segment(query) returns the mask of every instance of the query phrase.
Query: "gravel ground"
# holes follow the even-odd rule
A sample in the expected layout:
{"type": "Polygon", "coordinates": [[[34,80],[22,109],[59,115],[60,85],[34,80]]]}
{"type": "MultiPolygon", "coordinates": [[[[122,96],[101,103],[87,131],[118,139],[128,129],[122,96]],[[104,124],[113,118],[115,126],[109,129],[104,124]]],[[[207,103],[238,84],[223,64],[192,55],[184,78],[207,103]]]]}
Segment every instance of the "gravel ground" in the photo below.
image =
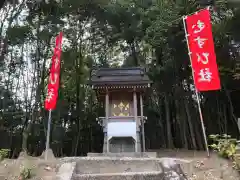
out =
{"type": "Polygon", "coordinates": [[[3,160],[0,164],[0,180],[20,180],[20,173],[22,170],[23,169],[30,169],[31,173],[33,177],[32,179],[38,179],[35,177],[47,177],[45,178],[39,178],[39,180],[43,180],[45,179],[56,175],[56,172],[61,162],[57,161],[50,160],[52,161],[45,161],[42,159],[38,158],[28,157],[29,158],[24,158],[13,160],[7,159],[3,160]]]}
{"type": "Polygon", "coordinates": [[[217,154],[213,153],[210,154],[210,158],[208,158],[205,151],[201,151],[179,150],[168,150],[164,149],[166,150],[161,150],[157,151],[158,157],[175,157],[182,158],[186,160],[191,160],[190,167],[192,167],[192,169],[191,170],[182,168],[186,171],[184,172],[188,172],[188,174],[189,180],[240,180],[240,173],[233,169],[233,163],[229,161],[218,156],[217,154]]]}
{"type": "MultiPolygon", "coordinates": [[[[224,159],[220,158],[216,154],[211,154],[211,158],[207,158],[205,152],[187,151],[168,151],[166,150],[158,152],[160,162],[168,157],[184,162],[189,165],[182,168],[186,172],[190,180],[240,180],[239,173],[232,169],[232,163],[224,159]]],[[[52,159],[48,161],[43,160],[45,159],[40,158],[25,156],[15,160],[6,159],[0,163],[0,180],[18,180],[20,172],[23,167],[32,169],[32,172],[36,177],[32,179],[39,180],[51,180],[53,176],[55,176],[59,166],[65,162],[80,160],[82,159],[87,160],[101,160],[105,159],[112,160],[120,159],[123,161],[125,160],[130,161],[139,160],[140,158],[120,158],[98,157],[68,157],[56,159],[52,159]]],[[[141,160],[147,159],[142,157],[141,160]]]]}

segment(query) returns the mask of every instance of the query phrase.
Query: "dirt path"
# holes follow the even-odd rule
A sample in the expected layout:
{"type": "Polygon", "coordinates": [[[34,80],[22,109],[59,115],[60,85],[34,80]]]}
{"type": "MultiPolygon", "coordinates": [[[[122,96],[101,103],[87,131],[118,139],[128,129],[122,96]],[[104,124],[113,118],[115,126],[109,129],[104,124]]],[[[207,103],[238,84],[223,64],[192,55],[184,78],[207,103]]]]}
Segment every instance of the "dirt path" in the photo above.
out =
{"type": "Polygon", "coordinates": [[[38,178],[42,180],[52,179],[49,177],[52,177],[56,175],[56,172],[59,165],[59,163],[57,160],[53,161],[45,161],[42,159],[38,158],[28,157],[28,158],[12,160],[8,159],[5,160],[0,163],[0,180],[18,180],[20,176],[20,171],[21,173],[22,169],[26,169],[24,170],[30,169],[31,174],[34,178],[31,179],[37,180],[36,177],[40,177],[38,178]]]}

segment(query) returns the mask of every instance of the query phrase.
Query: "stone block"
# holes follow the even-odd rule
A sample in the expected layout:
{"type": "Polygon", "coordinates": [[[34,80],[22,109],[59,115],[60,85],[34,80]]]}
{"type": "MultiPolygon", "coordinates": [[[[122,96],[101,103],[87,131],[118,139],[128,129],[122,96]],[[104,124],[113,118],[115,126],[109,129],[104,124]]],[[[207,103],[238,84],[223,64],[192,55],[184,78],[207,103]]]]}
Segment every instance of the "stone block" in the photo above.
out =
{"type": "Polygon", "coordinates": [[[76,162],[73,162],[69,163],[65,163],[61,165],[58,171],[56,176],[56,180],[71,180],[75,171],[76,166],[76,162]]]}
{"type": "Polygon", "coordinates": [[[157,158],[157,152],[145,152],[142,154],[146,154],[147,157],[152,158],[157,158]]]}
{"type": "Polygon", "coordinates": [[[56,159],[52,150],[53,149],[49,149],[45,151],[43,151],[43,152],[40,157],[40,158],[44,159],[46,154],[47,156],[47,160],[55,160],[56,159]]]}

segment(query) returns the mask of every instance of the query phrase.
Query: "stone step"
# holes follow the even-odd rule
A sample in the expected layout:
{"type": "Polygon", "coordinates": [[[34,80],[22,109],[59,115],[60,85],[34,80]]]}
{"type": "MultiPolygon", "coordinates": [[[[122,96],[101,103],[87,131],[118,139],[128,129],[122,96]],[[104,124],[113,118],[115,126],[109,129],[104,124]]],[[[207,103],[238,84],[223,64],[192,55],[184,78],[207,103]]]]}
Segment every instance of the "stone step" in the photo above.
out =
{"type": "Polygon", "coordinates": [[[56,177],[54,176],[45,176],[41,177],[35,177],[31,179],[38,180],[56,180],[56,177]]]}
{"type": "MultiPolygon", "coordinates": [[[[185,172],[190,172],[188,166],[193,165],[187,160],[180,159],[174,158],[159,158],[161,159],[153,158],[133,158],[127,157],[129,158],[109,157],[81,157],[77,158],[73,157],[71,158],[63,158],[61,161],[67,164],[74,162],[76,166],[74,168],[73,174],[73,178],[71,179],[80,180],[125,180],[123,179],[130,180],[158,180],[164,178],[164,180],[171,180],[174,176],[180,180],[187,180],[184,177],[185,172]],[[180,164],[182,165],[187,164],[189,165],[181,168],[180,164]],[[183,168],[186,171],[182,171],[183,168]]],[[[66,171],[62,167],[62,175],[67,175],[66,171]]],[[[66,180],[65,178],[60,180],[66,180]]]]}
{"type": "Polygon", "coordinates": [[[163,175],[163,173],[156,171],[152,171],[150,172],[136,172],[118,173],[113,173],[95,174],[76,174],[73,176],[73,180],[157,180],[162,179],[163,175]]]}
{"type": "Polygon", "coordinates": [[[88,153],[87,156],[90,157],[131,157],[140,158],[144,157],[155,158],[157,157],[157,152],[125,152],[121,153],[88,153]]]}
{"type": "Polygon", "coordinates": [[[143,159],[131,159],[127,158],[121,159],[105,159],[107,158],[102,159],[98,158],[93,158],[95,159],[88,159],[84,160],[84,159],[76,161],[76,165],[75,172],[78,174],[91,174],[110,173],[114,173],[133,172],[137,172],[156,171],[161,171],[160,162],[156,160],[152,160],[147,158],[143,159]]]}

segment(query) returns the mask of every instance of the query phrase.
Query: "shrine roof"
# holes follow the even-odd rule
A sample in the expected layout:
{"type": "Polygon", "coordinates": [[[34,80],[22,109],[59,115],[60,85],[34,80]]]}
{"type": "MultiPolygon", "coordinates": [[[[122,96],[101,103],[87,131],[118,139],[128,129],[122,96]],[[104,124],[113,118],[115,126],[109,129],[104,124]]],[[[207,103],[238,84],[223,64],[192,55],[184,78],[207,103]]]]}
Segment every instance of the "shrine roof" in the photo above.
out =
{"type": "Polygon", "coordinates": [[[92,70],[92,74],[91,77],[90,84],[94,86],[99,86],[118,85],[146,85],[151,84],[151,80],[150,82],[148,75],[146,73],[145,69],[140,67],[136,67],[132,68],[100,68],[96,70],[92,70]]]}

